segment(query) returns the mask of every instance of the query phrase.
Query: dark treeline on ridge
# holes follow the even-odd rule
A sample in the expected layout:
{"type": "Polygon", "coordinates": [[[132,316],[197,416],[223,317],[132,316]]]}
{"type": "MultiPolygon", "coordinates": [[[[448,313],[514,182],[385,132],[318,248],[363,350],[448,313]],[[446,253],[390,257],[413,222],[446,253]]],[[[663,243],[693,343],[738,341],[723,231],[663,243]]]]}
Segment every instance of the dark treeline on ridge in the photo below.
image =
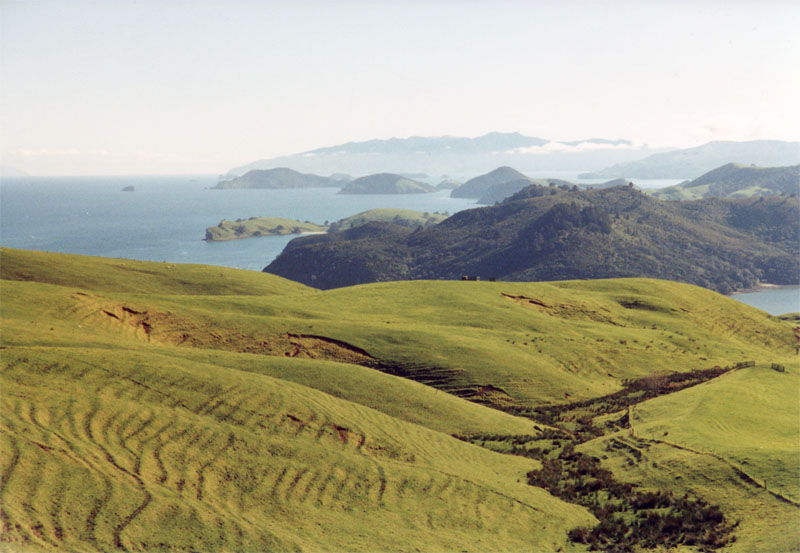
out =
{"type": "Polygon", "coordinates": [[[796,197],[766,197],[739,199],[712,198],[693,201],[660,201],[630,186],[580,191],[574,188],[533,184],[499,204],[460,212],[434,227],[414,230],[377,222],[333,235],[312,236],[295,239],[264,271],[324,289],[377,281],[413,279],[458,279],[465,275],[514,281],[541,281],[588,278],[651,277],[690,283],[725,293],[764,282],[797,285],[800,272],[800,200],[796,197]]]}

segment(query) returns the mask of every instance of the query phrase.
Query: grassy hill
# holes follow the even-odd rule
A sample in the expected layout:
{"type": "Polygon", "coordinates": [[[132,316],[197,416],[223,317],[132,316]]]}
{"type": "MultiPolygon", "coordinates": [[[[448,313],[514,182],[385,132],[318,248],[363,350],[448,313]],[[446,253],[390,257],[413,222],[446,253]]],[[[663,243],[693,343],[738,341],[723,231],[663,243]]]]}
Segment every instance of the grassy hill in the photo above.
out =
{"type": "Polygon", "coordinates": [[[796,551],[800,546],[800,539],[796,532],[786,532],[785,528],[797,528],[800,518],[799,487],[797,477],[800,466],[798,439],[800,432],[800,387],[798,383],[800,365],[794,360],[783,373],[772,370],[768,363],[735,371],[701,385],[641,403],[631,408],[631,429],[611,434],[583,444],[579,450],[603,458],[603,463],[620,479],[637,485],[665,490],[677,497],[687,494],[699,494],[708,501],[721,506],[731,520],[740,522],[735,531],[736,541],[726,550],[743,552],[764,551],[796,551]]]}
{"type": "Polygon", "coordinates": [[[800,193],[800,165],[785,167],[759,167],[730,163],[709,172],[693,180],[678,185],[649,191],[656,198],[670,200],[687,200],[712,197],[723,197],[744,198],[777,195],[791,196],[800,193]]]}
{"type": "MultiPolygon", "coordinates": [[[[546,437],[548,424],[502,412],[565,404],[621,390],[625,379],[752,360],[786,364],[787,373],[738,373],[634,406],[636,436],[668,431],[688,448],[700,443],[733,464],[745,461],[787,496],[795,492],[788,477],[792,470],[792,436],[798,436],[792,324],[696,286],[647,279],[529,283],[391,282],[321,292],[264,273],[0,249],[2,331],[0,486],[3,548],[9,550],[553,550],[581,547],[569,542],[568,531],[596,522],[586,509],[527,484],[525,474],[542,467],[541,460],[497,453],[450,437],[454,434],[546,437]],[[780,415],[748,421],[725,415],[735,404],[757,411],[765,398],[780,415]],[[738,431],[750,437],[738,446],[725,445],[738,431]],[[746,389],[753,395],[744,404],[730,400],[746,389]],[[714,440],[706,440],[707,429],[719,426],[714,440]],[[672,408],[681,415],[674,422],[665,419],[672,408]]],[[[687,469],[686,480],[715,482],[698,489],[741,518],[743,542],[770,552],[792,540],[757,527],[757,516],[793,524],[796,513],[768,494],[748,519],[737,501],[752,508],[750,489],[728,480],[726,469],[687,469]]],[[[664,487],[665,472],[638,464],[650,486],[664,487]]],[[[620,478],[636,476],[607,452],[620,478]]]]}

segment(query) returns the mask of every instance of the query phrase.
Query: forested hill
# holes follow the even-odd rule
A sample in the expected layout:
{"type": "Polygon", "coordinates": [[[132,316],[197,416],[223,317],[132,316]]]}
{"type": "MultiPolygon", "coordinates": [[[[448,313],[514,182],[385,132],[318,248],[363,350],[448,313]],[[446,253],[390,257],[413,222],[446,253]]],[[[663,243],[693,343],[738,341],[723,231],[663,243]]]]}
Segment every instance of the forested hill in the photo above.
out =
{"type": "Polygon", "coordinates": [[[797,252],[800,235],[800,199],[780,198],[733,200],[712,199],[689,202],[666,202],[652,198],[631,186],[579,191],[533,185],[501,204],[459,212],[436,226],[418,231],[377,223],[333,235],[304,237],[293,240],[282,254],[263,270],[323,289],[375,281],[414,279],[459,279],[463,275],[519,281],[535,281],[591,278],[652,277],[692,283],[724,293],[753,285],[759,281],[784,284],[798,284],[800,257],[797,252]]]}

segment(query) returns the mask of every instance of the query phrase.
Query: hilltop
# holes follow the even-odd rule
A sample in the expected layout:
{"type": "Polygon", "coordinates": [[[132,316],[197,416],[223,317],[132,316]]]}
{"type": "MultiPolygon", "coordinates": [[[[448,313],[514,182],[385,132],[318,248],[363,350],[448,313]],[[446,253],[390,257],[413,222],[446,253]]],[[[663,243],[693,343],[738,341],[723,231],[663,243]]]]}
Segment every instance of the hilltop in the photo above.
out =
{"type": "Polygon", "coordinates": [[[692,203],[661,202],[629,186],[583,191],[533,185],[498,205],[462,211],[431,228],[417,231],[384,225],[332,237],[297,238],[264,270],[324,289],[376,281],[411,279],[458,279],[464,275],[507,280],[534,281],[583,278],[652,277],[688,282],[724,292],[748,287],[760,281],[784,284],[797,283],[800,267],[796,247],[782,237],[797,237],[800,218],[800,199],[787,197],[783,203],[768,202],[758,205],[734,203],[727,210],[754,224],[732,227],[721,212],[718,220],[708,221],[703,213],[724,208],[700,207],[692,203]],[[758,219],[776,227],[761,232],[758,219]],[[787,217],[771,219],[771,213],[785,212],[787,217]]]}
{"type": "MultiPolygon", "coordinates": [[[[495,169],[488,173],[473,178],[456,188],[451,193],[451,197],[458,198],[479,198],[484,195],[491,186],[512,182],[517,183],[521,182],[529,184],[531,179],[511,167],[504,166],[495,169]]],[[[527,184],[524,184],[520,187],[524,187],[527,184]]]]}
{"type": "Polygon", "coordinates": [[[495,184],[490,186],[478,200],[477,204],[489,205],[503,201],[524,191],[529,191],[535,188],[540,190],[545,188],[550,189],[554,188],[561,191],[577,190],[579,186],[571,182],[560,179],[527,179],[495,184]],[[536,185],[534,188],[530,185],[536,185]]]}
{"type": "Polygon", "coordinates": [[[435,191],[435,187],[412,179],[401,175],[388,173],[379,173],[358,178],[345,184],[340,190],[339,194],[406,194],[429,193],[435,191]]]}
{"type": "Polygon", "coordinates": [[[344,182],[338,178],[323,177],[318,175],[301,173],[285,167],[271,169],[255,169],[247,172],[241,176],[235,177],[229,180],[220,181],[213,189],[238,189],[243,188],[266,189],[302,188],[329,187],[339,187],[344,182]]]}
{"type": "Polygon", "coordinates": [[[447,218],[448,214],[422,212],[404,209],[382,208],[376,208],[359,213],[342,219],[330,225],[329,232],[338,232],[361,226],[370,222],[384,222],[414,229],[421,227],[428,227],[439,223],[447,218]]]}
{"type": "Polygon", "coordinates": [[[668,187],[654,190],[650,193],[659,199],[678,200],[714,197],[723,197],[742,198],[759,196],[782,195],[790,196],[800,194],[800,165],[784,167],[765,167],[747,166],[735,163],[730,163],[713,170],[691,181],[668,187]]]}
{"type": "Polygon", "coordinates": [[[798,536],[781,530],[797,524],[798,369],[791,324],[708,290],[673,282],[639,279],[541,283],[396,281],[322,292],[267,274],[210,267],[118,260],[2,249],[0,315],[3,327],[1,437],[3,548],[18,550],[193,550],[484,551],[580,549],[587,540],[623,532],[628,540],[654,532],[663,547],[714,548],[727,543],[731,552],[769,552],[796,549],[798,536]],[[690,528],[676,536],[667,530],[676,511],[690,528]],[[620,501],[630,510],[615,515],[620,501]]]}
{"type": "Polygon", "coordinates": [[[674,179],[678,178],[693,179],[725,164],[732,163],[770,167],[793,165],[800,163],[800,142],[790,142],[770,140],[759,140],[745,142],[715,141],[696,147],[653,154],[643,159],[617,164],[602,170],[581,174],[580,178],[613,178],[674,179]]]}

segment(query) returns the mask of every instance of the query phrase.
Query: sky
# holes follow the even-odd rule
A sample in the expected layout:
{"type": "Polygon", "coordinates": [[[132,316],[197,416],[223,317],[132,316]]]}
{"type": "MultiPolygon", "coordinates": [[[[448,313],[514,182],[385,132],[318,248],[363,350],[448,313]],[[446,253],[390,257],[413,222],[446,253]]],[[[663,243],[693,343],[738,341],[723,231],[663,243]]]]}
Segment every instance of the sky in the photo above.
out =
{"type": "Polygon", "coordinates": [[[793,0],[606,0],[510,1],[430,0],[374,1],[118,0],[0,0],[0,163],[36,175],[145,174],[216,174],[249,162],[352,141],[409,136],[477,136],[494,131],[519,133],[554,140],[621,138],[653,146],[690,147],[713,140],[800,139],[800,2],[793,0]]]}

